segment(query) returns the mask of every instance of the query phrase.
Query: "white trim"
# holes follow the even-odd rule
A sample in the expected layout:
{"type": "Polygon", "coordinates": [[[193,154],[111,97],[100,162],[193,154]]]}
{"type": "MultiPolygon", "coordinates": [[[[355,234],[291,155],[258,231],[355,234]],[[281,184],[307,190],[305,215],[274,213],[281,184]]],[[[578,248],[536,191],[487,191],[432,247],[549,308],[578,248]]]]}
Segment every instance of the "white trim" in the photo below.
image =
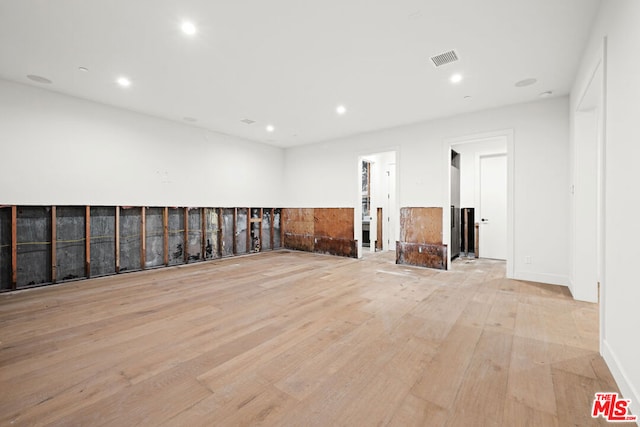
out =
{"type": "MultiPolygon", "coordinates": [[[[620,363],[618,358],[606,340],[602,340],[601,353],[617,385],[625,399],[631,399],[630,410],[634,415],[640,415],[640,394],[632,384],[620,363]]],[[[636,424],[640,426],[640,416],[636,424]]],[[[602,390],[605,391],[615,391],[613,390],[602,390]]]]}
{"type": "Polygon", "coordinates": [[[568,288],[569,282],[569,277],[566,275],[560,275],[543,273],[522,271],[518,271],[512,278],[516,280],[530,281],[555,285],[567,286],[568,288]]]}

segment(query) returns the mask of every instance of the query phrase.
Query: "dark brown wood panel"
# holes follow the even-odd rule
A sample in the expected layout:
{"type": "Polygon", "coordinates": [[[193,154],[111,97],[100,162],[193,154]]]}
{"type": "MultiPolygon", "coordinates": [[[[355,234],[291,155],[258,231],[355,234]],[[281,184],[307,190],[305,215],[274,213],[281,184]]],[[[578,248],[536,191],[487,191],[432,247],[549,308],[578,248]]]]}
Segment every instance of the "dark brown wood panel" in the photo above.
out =
{"type": "Polygon", "coordinates": [[[326,237],[331,238],[353,240],[354,236],[354,208],[317,208],[313,210],[314,222],[314,231],[313,233],[315,237],[326,237]]]}
{"type": "Polygon", "coordinates": [[[396,263],[424,267],[440,269],[446,269],[447,261],[447,245],[441,245],[421,244],[402,242],[396,242],[396,263]]]}

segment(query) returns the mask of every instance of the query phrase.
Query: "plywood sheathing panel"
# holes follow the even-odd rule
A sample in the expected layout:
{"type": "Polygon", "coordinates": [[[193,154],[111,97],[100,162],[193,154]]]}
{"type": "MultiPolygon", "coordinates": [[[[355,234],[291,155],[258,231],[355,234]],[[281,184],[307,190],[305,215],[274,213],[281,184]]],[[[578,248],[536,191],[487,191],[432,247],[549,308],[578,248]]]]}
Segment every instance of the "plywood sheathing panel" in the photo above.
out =
{"type": "Polygon", "coordinates": [[[6,290],[11,289],[11,207],[0,207],[0,290],[6,290]]]}
{"type": "Polygon", "coordinates": [[[62,281],[82,278],[86,277],[85,270],[85,207],[59,206],[56,212],[56,265],[57,281],[62,281]]]}
{"type": "Polygon", "coordinates": [[[91,219],[90,224],[90,234],[91,238],[90,245],[90,255],[91,277],[113,274],[115,273],[115,207],[108,207],[92,206],[90,210],[91,219]]]}
{"type": "Polygon", "coordinates": [[[30,207],[19,207],[17,213],[17,288],[23,288],[51,282],[52,265],[51,260],[51,207],[28,206],[30,207]]]}
{"type": "Polygon", "coordinates": [[[163,220],[164,216],[164,208],[152,207],[146,209],[146,232],[145,236],[146,242],[145,268],[150,268],[162,266],[164,263],[164,224],[163,220]]]}
{"type": "Polygon", "coordinates": [[[353,208],[316,208],[313,213],[314,217],[314,237],[327,237],[337,239],[353,240],[354,232],[354,212],[353,208]]]}
{"type": "Polygon", "coordinates": [[[288,208],[283,210],[283,218],[285,233],[291,233],[289,234],[312,236],[314,235],[314,208],[288,208]]]}
{"type": "Polygon", "coordinates": [[[439,269],[446,269],[447,261],[447,246],[442,243],[442,207],[403,207],[400,211],[400,240],[396,245],[396,263],[439,269]]]}
{"type": "Polygon", "coordinates": [[[357,258],[357,241],[350,239],[336,239],[329,237],[314,237],[314,252],[332,255],[357,258]]]}
{"type": "Polygon", "coordinates": [[[396,263],[401,264],[432,268],[441,269],[446,269],[447,257],[447,245],[442,245],[420,244],[404,242],[396,242],[396,263]]]}
{"type": "Polygon", "coordinates": [[[438,207],[403,207],[400,211],[400,242],[427,244],[442,245],[442,208],[438,207]]]}
{"type": "Polygon", "coordinates": [[[313,252],[314,248],[314,208],[287,208],[282,210],[282,216],[284,231],[284,247],[290,249],[313,252]]]}
{"type": "Polygon", "coordinates": [[[284,246],[285,248],[303,251],[312,252],[314,251],[314,237],[309,235],[299,235],[285,232],[284,237],[284,246]]]}
{"type": "Polygon", "coordinates": [[[282,216],[284,231],[284,247],[298,250],[351,257],[357,257],[357,241],[353,240],[354,230],[354,213],[352,208],[288,208],[283,210],[282,216]]]}

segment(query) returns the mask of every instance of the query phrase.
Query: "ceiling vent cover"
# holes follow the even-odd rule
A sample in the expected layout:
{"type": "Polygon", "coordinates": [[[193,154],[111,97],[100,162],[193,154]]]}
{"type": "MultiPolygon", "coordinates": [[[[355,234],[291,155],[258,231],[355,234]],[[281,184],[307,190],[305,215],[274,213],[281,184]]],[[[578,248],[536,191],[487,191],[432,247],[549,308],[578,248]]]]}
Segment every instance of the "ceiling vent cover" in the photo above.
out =
{"type": "Polygon", "coordinates": [[[435,67],[439,67],[446,64],[460,60],[454,49],[449,51],[445,52],[430,58],[435,66],[435,67]]]}

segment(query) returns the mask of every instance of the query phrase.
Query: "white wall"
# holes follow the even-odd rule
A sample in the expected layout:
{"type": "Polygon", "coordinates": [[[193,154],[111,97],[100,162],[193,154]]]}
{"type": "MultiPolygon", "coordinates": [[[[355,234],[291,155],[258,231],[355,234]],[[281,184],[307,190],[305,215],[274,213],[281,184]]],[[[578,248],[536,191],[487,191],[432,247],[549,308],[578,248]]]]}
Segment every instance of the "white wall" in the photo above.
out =
{"type": "Polygon", "coordinates": [[[571,104],[572,118],[597,61],[604,59],[605,73],[605,116],[604,237],[605,251],[603,282],[601,286],[601,351],[625,398],[631,399],[633,414],[640,414],[640,346],[637,341],[640,328],[640,286],[638,282],[637,255],[637,240],[640,235],[640,222],[634,220],[636,213],[640,211],[640,193],[636,187],[635,173],[640,155],[640,129],[638,125],[640,92],[640,58],[636,53],[640,44],[640,2],[636,0],[604,0],[602,4],[572,90],[571,104]],[[606,36],[606,54],[603,58],[603,40],[606,36]]]}
{"type": "Polygon", "coordinates": [[[0,151],[3,160],[0,169],[0,204],[14,204],[192,206],[281,206],[284,154],[282,149],[259,144],[185,125],[46,91],[41,89],[0,80],[0,151]]]}
{"type": "Polygon", "coordinates": [[[285,204],[305,207],[324,206],[353,207],[355,200],[353,186],[345,184],[357,181],[357,158],[362,154],[397,149],[398,153],[399,207],[414,206],[445,206],[447,198],[445,193],[447,174],[444,152],[445,141],[484,133],[505,130],[514,130],[515,182],[515,247],[514,276],[518,278],[568,285],[568,263],[568,152],[569,130],[568,97],[560,97],[410,125],[323,143],[287,149],[285,153],[286,162],[285,179],[286,197],[285,204]],[[531,256],[533,263],[524,265],[524,256],[531,256]]]}

